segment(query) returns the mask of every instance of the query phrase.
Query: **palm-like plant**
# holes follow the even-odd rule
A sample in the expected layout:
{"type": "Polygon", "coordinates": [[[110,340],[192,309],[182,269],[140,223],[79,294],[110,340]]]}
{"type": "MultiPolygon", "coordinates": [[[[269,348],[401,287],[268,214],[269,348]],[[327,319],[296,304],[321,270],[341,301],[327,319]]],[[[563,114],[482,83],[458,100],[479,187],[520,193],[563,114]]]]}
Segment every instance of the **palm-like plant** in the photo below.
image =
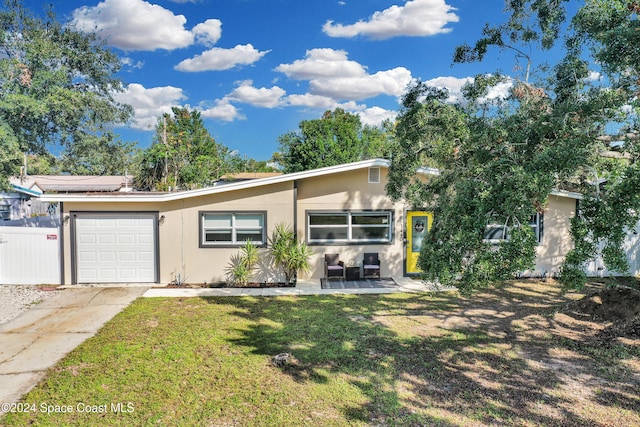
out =
{"type": "Polygon", "coordinates": [[[232,257],[229,267],[227,269],[227,273],[233,281],[233,283],[239,286],[246,286],[251,278],[256,268],[256,266],[259,260],[259,253],[258,248],[252,241],[247,240],[241,249],[241,253],[232,257]]]}
{"type": "Polygon", "coordinates": [[[298,272],[303,271],[308,271],[310,268],[309,258],[314,254],[309,247],[303,242],[297,242],[295,238],[295,234],[290,227],[282,223],[275,226],[270,239],[270,254],[272,255],[274,264],[283,270],[287,284],[291,283],[296,284],[298,272]]]}

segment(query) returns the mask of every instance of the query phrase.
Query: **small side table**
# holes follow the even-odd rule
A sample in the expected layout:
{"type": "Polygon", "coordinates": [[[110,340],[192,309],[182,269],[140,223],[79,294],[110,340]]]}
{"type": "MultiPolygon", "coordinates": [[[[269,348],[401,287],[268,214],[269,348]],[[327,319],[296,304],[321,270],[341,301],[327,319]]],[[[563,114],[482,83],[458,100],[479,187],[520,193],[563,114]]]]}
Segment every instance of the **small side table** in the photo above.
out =
{"type": "Polygon", "coordinates": [[[346,267],[346,271],[345,272],[347,281],[348,280],[356,280],[360,279],[360,267],[358,266],[349,266],[351,267],[346,267]]]}

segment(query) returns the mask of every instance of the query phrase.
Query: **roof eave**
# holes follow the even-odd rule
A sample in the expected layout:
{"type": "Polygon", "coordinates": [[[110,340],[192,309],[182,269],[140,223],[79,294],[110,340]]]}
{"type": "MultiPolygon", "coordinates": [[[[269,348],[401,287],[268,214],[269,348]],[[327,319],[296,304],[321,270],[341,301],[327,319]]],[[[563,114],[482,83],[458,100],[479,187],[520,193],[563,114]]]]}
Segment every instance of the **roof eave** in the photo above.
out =
{"type": "Polygon", "coordinates": [[[575,192],[557,189],[554,189],[549,195],[556,196],[570,198],[578,200],[582,200],[584,198],[583,194],[575,192]]]}
{"type": "Polygon", "coordinates": [[[166,202],[227,192],[246,189],[304,179],[341,172],[345,172],[370,167],[389,167],[391,161],[384,159],[372,159],[346,164],[326,167],[307,171],[297,172],[271,177],[235,182],[224,185],[172,193],[152,194],[146,193],[138,194],[134,192],[115,195],[60,194],[45,194],[40,197],[41,201],[56,202],[123,202],[127,203],[140,202],[166,202]]]}

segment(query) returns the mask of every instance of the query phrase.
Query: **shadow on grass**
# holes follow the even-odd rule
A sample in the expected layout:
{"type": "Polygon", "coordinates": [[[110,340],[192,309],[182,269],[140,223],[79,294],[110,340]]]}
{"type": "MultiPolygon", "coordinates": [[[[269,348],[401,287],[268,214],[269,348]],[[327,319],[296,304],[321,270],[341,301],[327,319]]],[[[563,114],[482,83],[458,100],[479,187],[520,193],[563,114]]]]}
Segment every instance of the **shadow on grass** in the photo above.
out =
{"type": "Polygon", "coordinates": [[[638,359],[637,347],[629,352],[604,351],[591,345],[586,330],[558,324],[554,315],[567,299],[556,287],[523,283],[463,298],[451,293],[404,295],[317,296],[293,298],[250,298],[208,299],[210,303],[235,306],[234,314],[250,321],[248,327],[236,330],[238,338],[229,339],[230,343],[250,348],[253,353],[270,357],[282,352],[292,353],[295,361],[281,369],[296,381],[326,384],[334,377],[344,378],[366,398],[366,403],[342,407],[343,415],[351,422],[387,425],[438,425],[442,426],[495,424],[518,425],[525,423],[536,425],[605,425],[621,421],[620,416],[637,420],[637,414],[620,414],[618,410],[637,411],[640,402],[633,391],[638,389],[638,373],[627,375],[628,369],[621,361],[627,357],[638,359]],[[598,369],[603,363],[609,368],[606,372],[598,369]]]}

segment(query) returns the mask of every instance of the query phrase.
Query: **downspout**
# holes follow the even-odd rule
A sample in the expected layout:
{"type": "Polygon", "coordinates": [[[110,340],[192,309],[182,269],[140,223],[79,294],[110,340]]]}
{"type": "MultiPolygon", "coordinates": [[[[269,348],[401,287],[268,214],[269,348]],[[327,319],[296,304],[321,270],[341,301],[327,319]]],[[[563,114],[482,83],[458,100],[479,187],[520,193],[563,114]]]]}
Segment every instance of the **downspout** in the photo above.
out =
{"type": "Polygon", "coordinates": [[[293,186],[293,223],[294,237],[297,243],[297,239],[298,221],[297,215],[298,213],[298,194],[297,196],[298,188],[298,181],[294,179],[293,186]]]}
{"type": "Polygon", "coordinates": [[[59,236],[60,234],[59,243],[60,248],[59,250],[60,258],[59,256],[60,272],[60,284],[62,287],[65,283],[64,252],[65,254],[64,247],[64,209],[63,202],[59,202],[59,236]]]}

